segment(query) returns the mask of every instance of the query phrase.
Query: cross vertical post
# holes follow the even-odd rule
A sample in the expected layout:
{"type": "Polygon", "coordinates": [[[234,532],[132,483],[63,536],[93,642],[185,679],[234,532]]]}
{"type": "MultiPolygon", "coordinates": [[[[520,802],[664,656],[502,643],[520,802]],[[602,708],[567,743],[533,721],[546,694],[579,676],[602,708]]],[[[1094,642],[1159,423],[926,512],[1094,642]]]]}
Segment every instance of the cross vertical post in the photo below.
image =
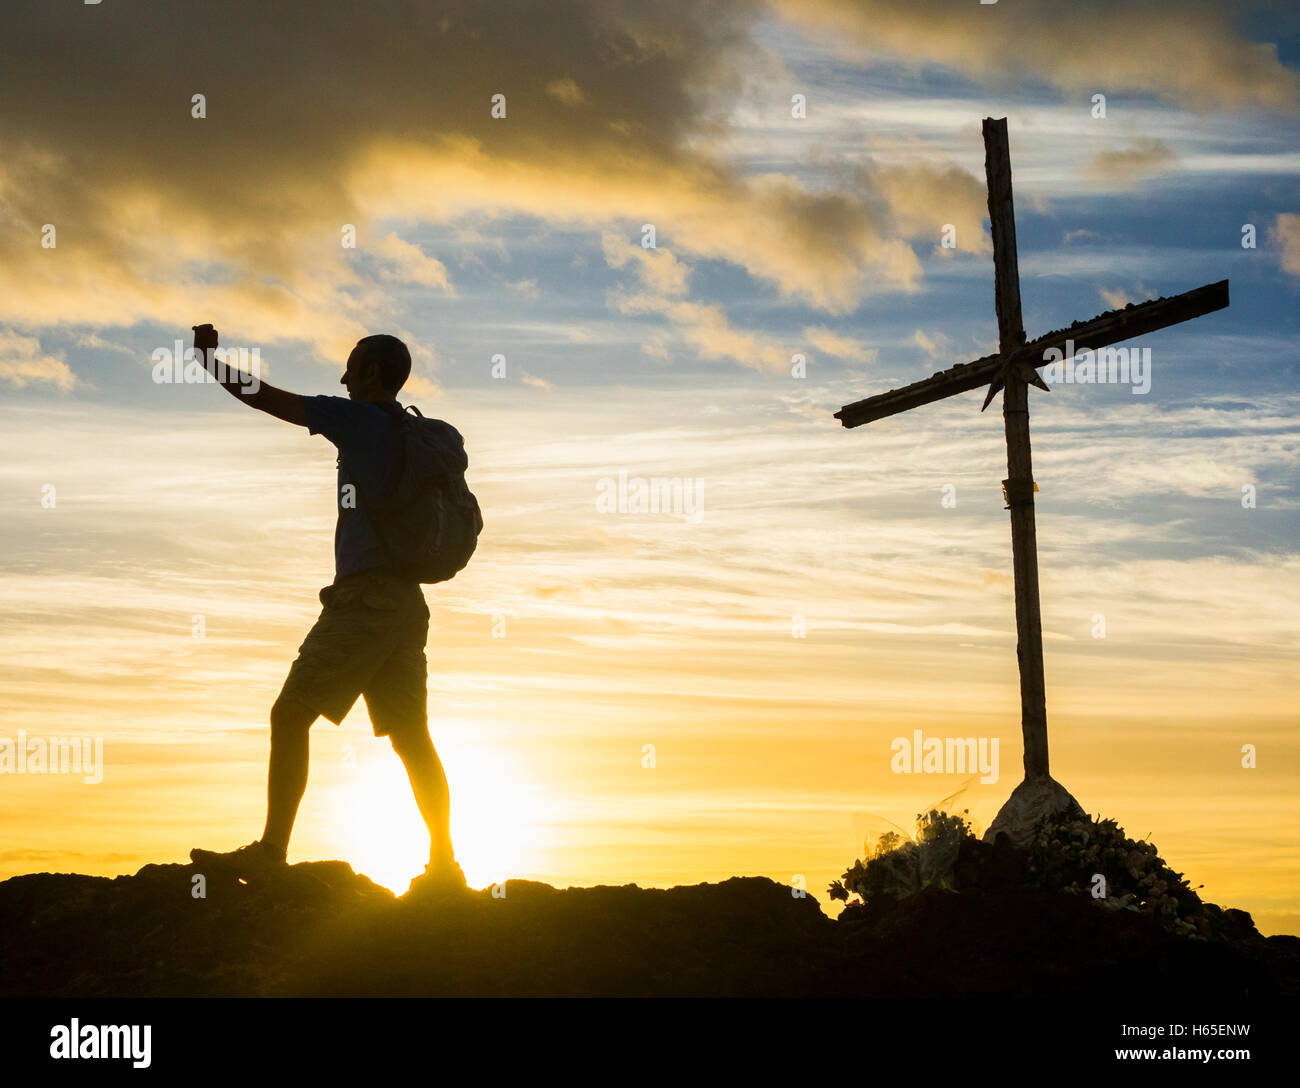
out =
{"type": "MultiPolygon", "coordinates": [[[[1004,425],[1007,450],[1007,479],[1002,483],[1010,512],[1025,778],[1048,777],[1049,770],[1033,479],[1028,406],[1028,382],[1020,367],[1007,365],[1002,376],[1004,425]]],[[[1006,119],[986,118],[983,123],[988,200],[995,265],[995,304],[999,330],[999,353],[1007,361],[1025,343],[1021,307],[1010,161],[1006,119]]],[[[997,390],[994,382],[989,395],[997,390]]]]}

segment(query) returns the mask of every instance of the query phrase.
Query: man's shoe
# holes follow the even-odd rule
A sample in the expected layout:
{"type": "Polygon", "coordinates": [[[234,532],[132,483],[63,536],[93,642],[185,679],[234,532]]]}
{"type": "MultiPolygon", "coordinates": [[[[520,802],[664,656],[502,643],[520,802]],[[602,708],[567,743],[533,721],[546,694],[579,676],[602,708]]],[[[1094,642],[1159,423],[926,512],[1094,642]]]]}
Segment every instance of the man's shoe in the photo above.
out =
{"type": "Polygon", "coordinates": [[[265,845],[260,839],[237,849],[225,853],[193,848],[190,853],[192,863],[200,869],[250,879],[254,879],[287,868],[286,859],[275,850],[265,845]]]}
{"type": "Polygon", "coordinates": [[[468,894],[470,890],[460,865],[453,862],[426,866],[425,872],[411,881],[408,894],[420,896],[450,897],[468,894]]]}

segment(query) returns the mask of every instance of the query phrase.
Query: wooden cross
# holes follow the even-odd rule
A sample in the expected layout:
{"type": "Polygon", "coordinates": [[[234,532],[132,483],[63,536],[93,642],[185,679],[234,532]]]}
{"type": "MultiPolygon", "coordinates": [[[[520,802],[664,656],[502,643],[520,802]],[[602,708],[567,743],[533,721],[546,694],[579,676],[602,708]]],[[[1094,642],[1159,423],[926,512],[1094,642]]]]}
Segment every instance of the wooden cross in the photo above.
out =
{"type": "Polygon", "coordinates": [[[1128,306],[1027,342],[1023,331],[1006,118],[983,120],[986,174],[995,270],[995,304],[999,330],[999,351],[970,363],[960,364],[913,384],[848,404],[834,415],[848,429],[986,385],[985,409],[998,391],[1002,389],[1008,475],[1002,486],[1010,514],[1025,773],[1025,785],[1051,783],[1049,769],[1027,386],[1049,390],[1036,368],[1078,352],[1095,350],[1229,306],[1227,279],[1171,297],[1128,306]]]}

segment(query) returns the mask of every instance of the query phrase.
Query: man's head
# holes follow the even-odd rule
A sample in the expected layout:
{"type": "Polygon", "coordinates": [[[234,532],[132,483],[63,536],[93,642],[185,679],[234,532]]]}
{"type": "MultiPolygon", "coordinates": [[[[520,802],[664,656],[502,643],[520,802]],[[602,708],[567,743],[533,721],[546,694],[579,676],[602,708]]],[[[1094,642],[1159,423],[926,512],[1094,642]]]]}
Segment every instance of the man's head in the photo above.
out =
{"type": "Polygon", "coordinates": [[[364,401],[385,401],[393,399],[410,374],[411,358],[408,348],[399,338],[386,334],[377,334],[361,338],[350,355],[341,381],[348,389],[350,399],[364,401]]]}

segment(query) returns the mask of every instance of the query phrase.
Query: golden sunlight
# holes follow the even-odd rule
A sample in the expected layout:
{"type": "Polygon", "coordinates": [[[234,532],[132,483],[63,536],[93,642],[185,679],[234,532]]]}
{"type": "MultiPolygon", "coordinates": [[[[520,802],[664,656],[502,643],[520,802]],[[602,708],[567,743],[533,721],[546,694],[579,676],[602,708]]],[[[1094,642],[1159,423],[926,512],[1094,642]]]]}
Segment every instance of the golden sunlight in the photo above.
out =
{"type": "MultiPolygon", "coordinates": [[[[474,742],[463,744],[443,740],[438,746],[451,788],[451,827],[456,856],[471,887],[481,888],[522,874],[538,843],[539,812],[518,763],[502,751],[474,742]]],[[[428,855],[428,836],[401,763],[392,755],[359,767],[355,782],[340,788],[335,801],[338,822],[346,828],[348,858],[354,870],[399,894],[405,893],[411,880],[423,871],[428,855]]]]}

